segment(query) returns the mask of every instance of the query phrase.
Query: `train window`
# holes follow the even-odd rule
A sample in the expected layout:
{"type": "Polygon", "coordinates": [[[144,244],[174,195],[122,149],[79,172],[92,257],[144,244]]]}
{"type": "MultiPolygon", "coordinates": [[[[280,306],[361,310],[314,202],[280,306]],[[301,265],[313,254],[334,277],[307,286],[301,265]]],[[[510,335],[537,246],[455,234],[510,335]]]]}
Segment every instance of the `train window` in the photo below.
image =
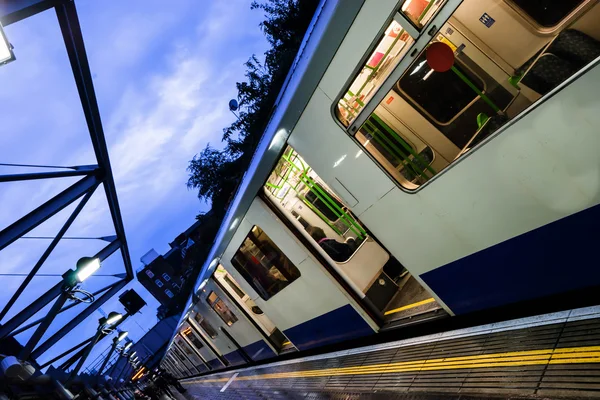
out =
{"type": "Polygon", "coordinates": [[[379,40],[375,48],[344,95],[339,101],[336,110],[337,116],[339,120],[344,126],[348,126],[353,121],[364,106],[368,102],[390,73],[402,58],[415,40],[406,32],[398,22],[392,21],[385,31],[383,35],[379,40]]]}
{"type": "Polygon", "coordinates": [[[286,287],[295,280],[300,277],[300,272],[296,267],[275,244],[260,227],[254,226],[251,230],[234,256],[231,261],[233,265],[236,269],[264,300],[268,300],[286,287]]]}
{"type": "Polygon", "coordinates": [[[377,115],[373,114],[368,119],[356,135],[357,139],[362,145],[375,159],[379,161],[392,176],[404,186],[411,189],[425,182],[436,174],[435,170],[431,166],[434,157],[432,149],[426,145],[421,149],[417,150],[377,115]]]}
{"type": "Polygon", "coordinates": [[[181,333],[186,336],[190,341],[198,350],[205,346],[202,343],[196,336],[192,331],[192,327],[188,327],[181,333]]]}
{"type": "Polygon", "coordinates": [[[443,4],[444,0],[405,0],[401,7],[401,12],[410,19],[411,22],[419,29],[426,25],[437,12],[443,4]]]}
{"type": "Polygon", "coordinates": [[[205,332],[210,338],[215,339],[218,335],[217,331],[199,314],[196,313],[194,317],[196,321],[205,332]]]}
{"type": "Polygon", "coordinates": [[[224,280],[240,298],[244,298],[245,294],[239,286],[232,280],[228,274],[225,274],[223,278],[224,280]]]}
{"type": "Polygon", "coordinates": [[[473,89],[473,85],[480,91],[485,91],[485,83],[468,68],[459,62],[455,63],[454,70],[449,70],[445,72],[435,72],[427,65],[426,54],[422,53],[410,69],[400,79],[398,85],[400,90],[414,103],[440,125],[447,124],[451,122],[474,101],[479,97],[473,89]]]}
{"type": "Polygon", "coordinates": [[[238,319],[224,302],[223,300],[219,298],[215,292],[210,292],[206,299],[208,303],[211,307],[229,327],[239,320],[238,319]]]}
{"type": "Polygon", "coordinates": [[[513,3],[522,11],[534,21],[542,27],[546,28],[550,28],[557,25],[574,11],[578,7],[588,0],[509,0],[513,3]]]}

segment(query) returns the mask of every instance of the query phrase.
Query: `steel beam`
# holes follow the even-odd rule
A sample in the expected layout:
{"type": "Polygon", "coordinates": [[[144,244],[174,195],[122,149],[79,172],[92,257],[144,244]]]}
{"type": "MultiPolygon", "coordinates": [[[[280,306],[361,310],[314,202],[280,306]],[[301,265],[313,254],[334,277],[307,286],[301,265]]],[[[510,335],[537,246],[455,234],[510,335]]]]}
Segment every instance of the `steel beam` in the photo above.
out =
{"type": "MultiPolygon", "coordinates": [[[[41,318],[37,320],[24,326],[22,326],[12,332],[12,335],[15,336],[29,329],[34,326],[38,325],[45,318],[41,318]]],[[[101,289],[97,291],[92,293],[94,297],[108,290],[120,282],[116,282],[101,289]]],[[[82,304],[78,302],[73,302],[68,305],[62,308],[59,312],[59,314],[67,310],[80,304],[82,304]]]]}
{"type": "Polygon", "coordinates": [[[37,359],[67,334],[76,326],[83,321],[99,308],[103,304],[122,289],[128,282],[127,280],[121,280],[113,287],[105,293],[98,299],[97,299],[78,315],[55,333],[32,352],[32,358],[37,359]]]}
{"type": "Polygon", "coordinates": [[[2,0],[0,3],[0,21],[4,27],[5,26],[24,19],[56,6],[56,5],[64,2],[67,0],[2,0]]]}
{"type": "Polygon", "coordinates": [[[40,366],[40,370],[48,366],[61,359],[67,355],[91,342],[93,339],[93,337],[90,337],[90,338],[76,345],[64,352],[40,366]]]}
{"type": "Polygon", "coordinates": [[[88,166],[76,167],[76,169],[47,172],[41,172],[18,174],[14,174],[0,175],[0,182],[8,182],[32,180],[46,179],[78,176],[93,175],[101,171],[95,164],[94,166],[88,166]]]}
{"type": "Polygon", "coordinates": [[[98,164],[105,172],[104,187],[109,208],[117,236],[122,241],[122,255],[126,272],[132,280],[134,275],[127,243],[115,186],[111,168],[109,156],[96,97],[91,73],[85,49],[83,37],[74,1],[70,1],[63,4],[57,5],[55,9],[74,76],[90,135],[91,140],[98,164]]]}
{"type": "Polygon", "coordinates": [[[47,305],[61,293],[63,286],[63,282],[62,280],[36,300],[31,303],[3,325],[0,329],[0,338],[8,336],[13,331],[30,318],[47,305]]]}
{"type": "Polygon", "coordinates": [[[38,261],[25,279],[7,303],[0,313],[0,321],[5,316],[27,286],[58,244],[75,219],[79,214],[94,192],[95,186],[86,193],[86,194],[69,217],[38,261]]]}
{"type": "Polygon", "coordinates": [[[95,176],[87,176],[66,189],[39,207],[1,231],[0,232],[0,251],[12,243],[60,211],[97,186],[100,182],[99,178],[95,176]]]}

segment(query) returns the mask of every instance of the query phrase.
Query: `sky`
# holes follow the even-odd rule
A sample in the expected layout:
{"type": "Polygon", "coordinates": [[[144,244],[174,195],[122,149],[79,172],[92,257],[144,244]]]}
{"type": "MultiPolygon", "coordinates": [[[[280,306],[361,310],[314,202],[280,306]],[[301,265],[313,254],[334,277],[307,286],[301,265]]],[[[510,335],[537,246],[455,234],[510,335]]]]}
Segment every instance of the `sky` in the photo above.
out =
{"type": "MultiPolygon", "coordinates": [[[[243,63],[253,54],[263,55],[268,45],[259,27],[263,12],[250,9],[251,0],[127,0],[75,0],[99,105],[134,271],[141,267],[140,257],[153,247],[160,255],[169,249],[168,243],[193,223],[197,214],[206,208],[186,186],[188,161],[208,143],[219,148],[222,130],[236,118],[228,111],[227,102],[236,96],[235,82],[245,79],[243,63]]],[[[96,163],[80,102],[55,13],[49,10],[4,28],[18,60],[0,67],[0,105],[3,116],[0,128],[0,163],[70,166],[96,163]]],[[[58,178],[53,180],[0,183],[0,231],[73,183],[79,178],[58,178]]],[[[115,234],[103,189],[98,188],[65,236],[94,238],[115,234]]],[[[42,239],[20,239],[0,252],[0,274],[28,273],[50,242],[42,239]]],[[[43,274],[60,274],[73,267],[81,256],[94,254],[108,243],[102,240],[62,240],[39,272],[43,274]]],[[[141,312],[120,325],[135,341],[155,324],[158,302],[135,280],[126,287],[136,289],[148,304],[141,312]]],[[[37,361],[43,362],[95,333],[101,314],[96,312],[37,361]]],[[[95,291],[114,282],[116,278],[98,275],[124,273],[121,255],[116,253],[104,262],[97,275],[83,283],[84,290],[95,291]]],[[[57,282],[60,277],[36,277],[5,318],[4,322],[57,282]]],[[[54,236],[75,207],[76,202],[30,232],[27,236],[54,236]]],[[[0,275],[0,307],[4,305],[25,277],[0,275]]],[[[58,316],[42,340],[47,338],[84,308],[80,305],[58,316]]],[[[0,174],[34,172],[42,169],[0,166],[0,174]]],[[[101,307],[104,312],[123,310],[116,296],[101,307]]],[[[91,355],[90,360],[109,345],[106,338],[91,355]]],[[[34,330],[29,330],[16,337],[24,343],[34,330]]],[[[49,306],[31,319],[42,318],[49,306]]]]}

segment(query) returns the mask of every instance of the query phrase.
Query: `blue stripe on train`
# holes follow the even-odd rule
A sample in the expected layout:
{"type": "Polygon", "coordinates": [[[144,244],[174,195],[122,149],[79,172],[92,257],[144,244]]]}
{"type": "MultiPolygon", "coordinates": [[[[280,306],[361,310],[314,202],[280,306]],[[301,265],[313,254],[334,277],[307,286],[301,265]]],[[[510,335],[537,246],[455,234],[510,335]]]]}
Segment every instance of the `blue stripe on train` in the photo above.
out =
{"type": "Polygon", "coordinates": [[[363,336],[369,335],[375,333],[372,329],[350,304],[339,308],[284,331],[289,340],[300,350],[304,350],[320,346],[327,345],[363,336]]]}
{"type": "Polygon", "coordinates": [[[276,355],[273,351],[267,344],[264,340],[260,340],[244,347],[245,352],[254,360],[256,361],[269,358],[276,356],[276,355]]]}
{"type": "Polygon", "coordinates": [[[513,238],[428,272],[420,276],[428,285],[454,313],[459,314],[475,311],[541,297],[600,284],[600,268],[598,268],[598,248],[600,244],[600,204],[513,238]]]}

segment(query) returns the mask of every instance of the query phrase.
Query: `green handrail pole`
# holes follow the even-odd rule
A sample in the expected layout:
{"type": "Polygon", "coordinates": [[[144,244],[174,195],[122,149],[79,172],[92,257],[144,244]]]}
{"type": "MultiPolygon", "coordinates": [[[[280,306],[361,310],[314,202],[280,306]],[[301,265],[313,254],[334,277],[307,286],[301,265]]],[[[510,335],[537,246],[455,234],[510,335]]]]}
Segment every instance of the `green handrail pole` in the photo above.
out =
{"type": "Polygon", "coordinates": [[[495,105],[491,100],[472,83],[468,77],[467,77],[454,66],[452,66],[451,69],[461,80],[465,83],[476,93],[497,113],[501,113],[500,108],[495,105]]]}

